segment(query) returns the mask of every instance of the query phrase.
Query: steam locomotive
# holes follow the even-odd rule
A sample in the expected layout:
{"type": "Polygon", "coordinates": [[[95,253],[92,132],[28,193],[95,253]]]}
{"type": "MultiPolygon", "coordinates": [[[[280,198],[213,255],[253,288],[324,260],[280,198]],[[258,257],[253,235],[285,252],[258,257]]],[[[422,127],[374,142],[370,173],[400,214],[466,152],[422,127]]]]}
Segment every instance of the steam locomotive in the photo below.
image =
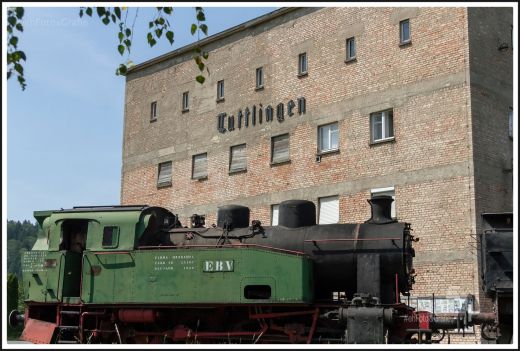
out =
{"type": "Polygon", "coordinates": [[[467,311],[441,315],[415,310],[401,301],[401,296],[408,296],[414,282],[414,238],[410,224],[398,222],[390,217],[392,197],[381,196],[370,199],[372,217],[364,223],[316,225],[315,203],[302,200],[283,201],[279,207],[279,226],[264,226],[256,220],[251,221],[248,207],[233,205],[218,207],[217,226],[205,227],[203,217],[195,215],[191,217],[191,228],[183,227],[176,216],[165,208],[144,206],[78,207],[66,210],[34,212],[42,230],[32,250],[24,253],[22,259],[24,288],[27,307],[23,314],[13,311],[9,318],[10,324],[24,323],[22,339],[36,343],[398,343],[438,343],[441,331],[478,324],[497,333],[497,313],[471,313],[467,311]]]}

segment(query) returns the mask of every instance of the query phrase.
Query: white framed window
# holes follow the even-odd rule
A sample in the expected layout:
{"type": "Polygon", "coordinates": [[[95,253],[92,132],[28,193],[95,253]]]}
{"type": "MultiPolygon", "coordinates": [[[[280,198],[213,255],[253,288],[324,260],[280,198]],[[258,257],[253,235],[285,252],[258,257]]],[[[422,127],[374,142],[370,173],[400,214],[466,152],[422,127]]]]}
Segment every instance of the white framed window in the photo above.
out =
{"type": "Polygon", "coordinates": [[[395,188],[393,187],[386,187],[384,188],[379,188],[371,189],[371,197],[384,195],[389,196],[391,196],[394,200],[391,205],[391,216],[392,218],[396,218],[395,199],[395,188]]]}
{"type": "Polygon", "coordinates": [[[371,141],[375,142],[394,138],[393,121],[393,110],[387,110],[374,113],[370,114],[371,134],[371,141]]]}
{"type": "Polygon", "coordinates": [[[207,165],[207,153],[201,153],[203,154],[193,155],[192,164],[192,179],[202,179],[207,178],[208,174],[207,165]]]}
{"type": "Polygon", "coordinates": [[[189,109],[189,92],[184,92],[182,98],[182,111],[188,111],[189,109]]]}
{"type": "Polygon", "coordinates": [[[157,102],[155,101],[151,103],[151,107],[150,120],[154,121],[157,117],[157,102]]]}
{"type": "Polygon", "coordinates": [[[256,89],[258,89],[262,88],[264,84],[263,71],[263,67],[260,67],[256,69],[256,89]]]}
{"type": "Polygon", "coordinates": [[[333,224],[339,222],[339,196],[335,195],[337,196],[332,196],[319,198],[319,224],[333,224]]]}
{"type": "Polygon", "coordinates": [[[508,126],[509,136],[512,140],[513,136],[513,111],[512,107],[509,108],[508,119],[508,126]]]}
{"type": "Polygon", "coordinates": [[[410,24],[409,18],[404,20],[400,21],[400,44],[405,44],[410,42],[411,41],[410,24]]]}
{"type": "Polygon", "coordinates": [[[221,80],[217,82],[217,100],[221,100],[224,99],[224,80],[221,80]]]}
{"type": "Polygon", "coordinates": [[[159,163],[158,168],[157,186],[159,187],[162,186],[171,185],[172,167],[172,161],[168,161],[168,162],[159,163]]]}
{"type": "Polygon", "coordinates": [[[278,225],[279,217],[279,204],[275,204],[271,205],[271,224],[272,226],[276,226],[278,225]]]}
{"type": "Polygon", "coordinates": [[[277,136],[276,136],[271,139],[271,163],[279,163],[284,162],[290,160],[289,147],[289,133],[277,136]]]}
{"type": "Polygon", "coordinates": [[[240,145],[232,146],[230,150],[230,163],[229,172],[233,172],[245,170],[247,169],[246,144],[242,144],[240,145]]]}
{"type": "Polygon", "coordinates": [[[355,38],[353,37],[346,39],[346,60],[348,61],[352,60],[356,58],[356,47],[355,38]]]}
{"type": "Polygon", "coordinates": [[[326,125],[318,126],[318,152],[321,153],[331,151],[338,150],[339,146],[338,135],[339,135],[338,128],[338,122],[334,122],[326,125]]]}
{"type": "Polygon", "coordinates": [[[301,53],[300,55],[299,53],[298,64],[298,75],[303,75],[307,73],[307,54],[305,53],[301,53]]]}

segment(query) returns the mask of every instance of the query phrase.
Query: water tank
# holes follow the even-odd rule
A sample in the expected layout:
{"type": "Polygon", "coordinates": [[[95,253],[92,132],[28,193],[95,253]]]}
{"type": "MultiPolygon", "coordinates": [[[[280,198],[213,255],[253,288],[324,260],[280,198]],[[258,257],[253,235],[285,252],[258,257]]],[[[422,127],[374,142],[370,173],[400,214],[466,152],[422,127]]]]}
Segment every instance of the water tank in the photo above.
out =
{"type": "Polygon", "coordinates": [[[249,226],[249,222],[250,212],[249,208],[244,206],[238,205],[227,205],[218,207],[217,214],[217,226],[221,228],[227,227],[230,229],[245,228],[249,226]]]}
{"type": "Polygon", "coordinates": [[[290,228],[295,228],[316,225],[316,209],[314,204],[312,201],[302,200],[288,200],[280,203],[279,208],[279,225],[284,226],[290,228]]]}

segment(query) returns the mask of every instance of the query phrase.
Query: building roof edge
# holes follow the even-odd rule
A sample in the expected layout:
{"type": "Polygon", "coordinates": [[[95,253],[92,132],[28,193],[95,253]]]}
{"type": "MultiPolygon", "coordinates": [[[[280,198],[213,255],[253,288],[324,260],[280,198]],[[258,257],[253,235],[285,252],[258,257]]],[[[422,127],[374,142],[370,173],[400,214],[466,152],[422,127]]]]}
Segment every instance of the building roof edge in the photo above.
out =
{"type": "Polygon", "coordinates": [[[202,47],[206,45],[234,34],[268,21],[285,14],[299,9],[301,7],[284,7],[255,18],[203,39],[187,45],[167,53],[143,62],[136,65],[128,69],[127,75],[138,71],[142,69],[172,58],[183,54],[194,49],[198,46],[202,47]]]}

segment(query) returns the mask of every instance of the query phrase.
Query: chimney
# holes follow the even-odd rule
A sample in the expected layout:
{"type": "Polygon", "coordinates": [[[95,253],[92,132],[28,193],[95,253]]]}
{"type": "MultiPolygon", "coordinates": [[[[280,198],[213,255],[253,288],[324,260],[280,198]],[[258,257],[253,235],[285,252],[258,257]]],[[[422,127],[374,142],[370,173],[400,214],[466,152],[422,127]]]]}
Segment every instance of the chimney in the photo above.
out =
{"type": "Polygon", "coordinates": [[[371,209],[371,218],[364,223],[373,224],[385,224],[397,222],[398,221],[391,217],[391,205],[394,200],[393,200],[391,196],[383,195],[375,196],[367,201],[370,203],[371,209]]]}

